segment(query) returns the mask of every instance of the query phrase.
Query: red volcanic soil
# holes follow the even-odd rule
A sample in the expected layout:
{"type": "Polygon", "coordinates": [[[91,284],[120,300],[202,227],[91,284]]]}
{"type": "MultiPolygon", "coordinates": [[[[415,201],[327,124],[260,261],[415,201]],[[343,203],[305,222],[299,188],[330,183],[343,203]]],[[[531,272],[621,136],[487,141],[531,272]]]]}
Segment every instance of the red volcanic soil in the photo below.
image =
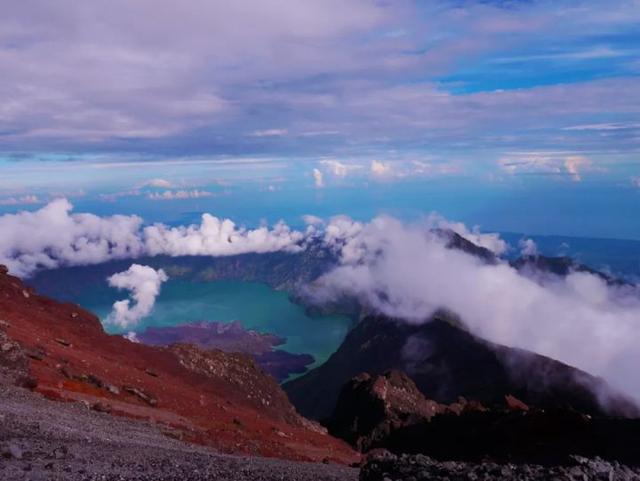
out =
{"type": "Polygon", "coordinates": [[[162,348],[135,343],[121,337],[105,334],[97,316],[73,304],[63,304],[37,294],[0,266],[0,321],[8,336],[23,346],[29,358],[29,372],[34,381],[34,390],[49,398],[64,401],[83,402],[89,407],[116,415],[142,419],[164,425],[168,435],[211,447],[223,452],[265,456],[299,460],[351,463],[359,460],[359,455],[345,443],[326,434],[322,427],[299,416],[278,384],[260,369],[248,355],[201,349],[185,344],[162,348]]]}

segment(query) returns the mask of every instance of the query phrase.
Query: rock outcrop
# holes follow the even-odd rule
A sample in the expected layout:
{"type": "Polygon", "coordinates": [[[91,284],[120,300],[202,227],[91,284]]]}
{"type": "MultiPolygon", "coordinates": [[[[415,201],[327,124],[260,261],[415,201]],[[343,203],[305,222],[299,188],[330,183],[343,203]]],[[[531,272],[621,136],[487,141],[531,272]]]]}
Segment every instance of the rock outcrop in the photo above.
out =
{"type": "Polygon", "coordinates": [[[341,392],[334,413],[326,423],[330,433],[345,440],[361,451],[366,451],[372,446],[384,440],[392,431],[424,420],[428,420],[437,414],[447,411],[447,407],[425,398],[408,376],[400,371],[389,371],[380,376],[373,377],[366,373],[358,375],[345,384],[341,392]]]}
{"type": "Polygon", "coordinates": [[[424,454],[442,461],[451,460],[470,462],[530,463],[559,465],[569,463],[574,455],[592,458],[597,457],[630,465],[640,465],[640,419],[596,418],[566,409],[544,410],[530,407],[512,395],[505,396],[502,405],[488,408],[475,401],[462,398],[448,406],[426,399],[406,375],[397,371],[391,371],[375,378],[363,373],[349,381],[342,390],[334,413],[327,423],[330,433],[344,439],[361,451],[384,449],[397,454],[407,453],[424,454]]]}

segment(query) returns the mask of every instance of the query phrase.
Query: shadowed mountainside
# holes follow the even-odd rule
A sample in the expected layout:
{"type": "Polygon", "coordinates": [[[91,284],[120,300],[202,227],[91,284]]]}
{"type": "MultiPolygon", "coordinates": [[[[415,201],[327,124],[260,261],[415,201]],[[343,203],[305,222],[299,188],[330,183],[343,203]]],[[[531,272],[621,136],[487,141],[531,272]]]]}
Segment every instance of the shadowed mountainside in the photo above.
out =
{"type": "Polygon", "coordinates": [[[417,325],[395,320],[382,316],[368,316],[358,323],[326,363],[298,378],[283,385],[293,403],[302,414],[313,419],[324,420],[332,414],[342,386],[350,379],[364,371],[375,377],[393,368],[406,372],[425,396],[440,403],[451,403],[461,396],[490,406],[503,401],[505,395],[513,395],[530,405],[542,408],[570,408],[593,415],[637,416],[638,410],[634,403],[611,389],[604,381],[552,359],[529,352],[487,342],[466,331],[456,320],[441,312],[427,322],[417,325]]]}
{"type": "Polygon", "coordinates": [[[403,372],[389,371],[375,378],[364,373],[350,380],[342,389],[334,412],[327,423],[330,433],[347,441],[363,452],[383,448],[398,454],[405,453],[424,454],[439,460],[450,460],[484,462],[489,461],[505,463],[534,463],[548,465],[567,465],[573,456],[598,457],[631,465],[640,464],[640,419],[593,417],[568,409],[542,409],[530,407],[512,395],[506,395],[500,404],[490,407],[461,398],[449,405],[437,403],[425,397],[403,372]]]}

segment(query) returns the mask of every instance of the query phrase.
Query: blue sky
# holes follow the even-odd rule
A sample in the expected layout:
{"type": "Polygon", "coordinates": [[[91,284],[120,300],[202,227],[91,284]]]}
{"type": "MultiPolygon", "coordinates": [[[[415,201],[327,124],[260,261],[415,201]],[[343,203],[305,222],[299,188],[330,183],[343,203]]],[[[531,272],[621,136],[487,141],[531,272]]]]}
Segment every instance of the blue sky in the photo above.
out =
{"type": "Polygon", "coordinates": [[[386,211],[412,218],[436,210],[448,216],[492,229],[640,239],[640,27],[640,1],[392,1],[337,0],[283,1],[147,0],[134,3],[122,0],[88,2],[35,0],[8,5],[0,20],[0,213],[37,208],[53,197],[68,196],[79,208],[99,212],[134,212],[152,220],[179,221],[205,209],[251,223],[283,217],[293,223],[303,213],[335,214],[341,212],[364,218],[386,211]]]}

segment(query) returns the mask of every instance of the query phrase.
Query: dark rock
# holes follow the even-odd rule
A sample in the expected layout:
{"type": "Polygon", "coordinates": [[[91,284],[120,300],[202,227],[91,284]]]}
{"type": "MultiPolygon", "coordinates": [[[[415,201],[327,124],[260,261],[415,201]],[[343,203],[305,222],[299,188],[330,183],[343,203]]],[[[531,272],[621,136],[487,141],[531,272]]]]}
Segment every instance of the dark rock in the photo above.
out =
{"type": "Polygon", "coordinates": [[[157,400],[151,396],[145,393],[139,389],[131,386],[123,386],[123,390],[137,397],[146,403],[151,406],[157,406],[157,400]]]}
{"type": "Polygon", "coordinates": [[[98,402],[94,404],[93,403],[92,408],[93,410],[99,412],[106,413],[110,413],[112,409],[110,405],[102,402],[98,402]]]}
{"type": "Polygon", "coordinates": [[[67,456],[68,452],[68,450],[66,446],[61,446],[53,450],[52,456],[53,458],[58,459],[63,459],[67,456]]]}
{"type": "Polygon", "coordinates": [[[430,419],[398,427],[373,443],[372,447],[383,447],[395,453],[425,454],[439,460],[456,460],[470,462],[479,462],[486,459],[502,463],[532,463],[550,465],[567,464],[573,454],[591,458],[598,456],[608,460],[633,465],[640,465],[640,419],[595,418],[567,410],[540,410],[534,409],[513,411],[502,408],[483,411],[465,411],[460,414],[447,413],[439,414],[430,419]]]}
{"type": "Polygon", "coordinates": [[[17,386],[32,390],[36,388],[38,386],[38,382],[37,379],[32,376],[28,375],[23,375],[18,377],[15,383],[17,386]]]}
{"type": "Polygon", "coordinates": [[[59,370],[60,370],[60,372],[65,378],[70,379],[75,379],[78,377],[71,370],[68,366],[61,366],[59,370]]]}
{"type": "Polygon", "coordinates": [[[584,272],[599,277],[609,285],[618,286],[632,286],[631,283],[594,269],[582,264],[567,256],[551,257],[539,255],[527,255],[514,260],[510,264],[520,272],[529,277],[536,278],[543,281],[552,276],[564,277],[574,272],[584,272]]]}
{"type": "Polygon", "coordinates": [[[507,409],[514,411],[529,411],[529,406],[524,403],[518,399],[514,396],[510,395],[505,395],[505,401],[507,409]]]}
{"type": "Polygon", "coordinates": [[[46,353],[43,349],[39,348],[34,348],[36,349],[28,349],[25,351],[27,356],[35,360],[39,361],[43,361],[46,355],[46,353]]]}
{"type": "Polygon", "coordinates": [[[111,394],[118,395],[120,394],[120,390],[117,386],[110,384],[106,383],[104,387],[107,391],[111,393],[111,394]]]}
{"type": "Polygon", "coordinates": [[[412,480],[421,481],[481,480],[488,481],[539,481],[560,480],[583,481],[600,480],[637,481],[640,477],[640,469],[607,462],[597,458],[590,459],[582,458],[580,464],[553,466],[530,464],[503,465],[490,462],[475,463],[457,462],[441,462],[425,456],[395,455],[376,456],[368,456],[360,473],[360,481],[412,480]]]}
{"type": "Polygon", "coordinates": [[[99,388],[103,388],[105,385],[104,381],[103,381],[98,377],[93,374],[88,374],[86,377],[88,383],[89,383],[99,388]]]}
{"type": "Polygon", "coordinates": [[[17,444],[13,442],[10,442],[7,447],[6,452],[8,453],[9,457],[20,460],[23,459],[24,455],[23,449],[17,444]]]}
{"type": "Polygon", "coordinates": [[[403,426],[407,426],[422,421],[427,421],[437,414],[447,411],[448,407],[426,399],[407,375],[398,371],[389,371],[381,376],[373,377],[365,373],[355,377],[346,384],[340,394],[336,408],[332,416],[327,422],[330,434],[345,440],[361,451],[365,451],[375,444],[379,444],[393,431],[403,426]]]}

